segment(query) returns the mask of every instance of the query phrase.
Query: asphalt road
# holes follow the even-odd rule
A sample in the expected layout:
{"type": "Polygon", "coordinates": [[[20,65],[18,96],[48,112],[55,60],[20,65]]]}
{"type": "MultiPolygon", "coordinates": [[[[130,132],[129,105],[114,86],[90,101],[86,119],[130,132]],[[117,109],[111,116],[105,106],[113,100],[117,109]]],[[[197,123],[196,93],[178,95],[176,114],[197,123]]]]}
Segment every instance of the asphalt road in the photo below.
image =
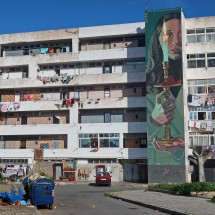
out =
{"type": "Polygon", "coordinates": [[[76,185],[55,186],[55,201],[54,206],[52,211],[47,208],[40,208],[39,211],[42,215],[87,215],[120,215],[138,215],[142,214],[147,215],[161,215],[165,213],[163,213],[136,205],[107,197],[103,194],[108,191],[115,191],[133,189],[144,189],[130,186],[120,186],[119,184],[115,184],[110,187],[106,186],[96,186],[93,184],[78,184],[76,185]]]}

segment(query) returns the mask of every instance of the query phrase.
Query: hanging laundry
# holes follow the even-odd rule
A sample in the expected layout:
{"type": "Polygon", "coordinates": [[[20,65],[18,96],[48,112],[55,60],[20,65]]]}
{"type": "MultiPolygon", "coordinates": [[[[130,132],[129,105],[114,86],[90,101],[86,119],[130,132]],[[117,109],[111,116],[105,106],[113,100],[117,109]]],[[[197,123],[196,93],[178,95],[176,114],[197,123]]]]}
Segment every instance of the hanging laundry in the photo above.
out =
{"type": "Polygon", "coordinates": [[[19,168],[17,174],[17,176],[22,176],[20,177],[24,176],[24,169],[23,168],[19,168]]]}
{"type": "Polygon", "coordinates": [[[63,101],[61,107],[62,108],[66,106],[66,99],[63,99],[63,101]]]}
{"type": "Polygon", "coordinates": [[[68,47],[66,47],[66,52],[70,52],[70,48],[68,47]]]}
{"type": "Polygon", "coordinates": [[[29,100],[31,100],[31,95],[26,95],[26,99],[29,100]]]}
{"type": "Polygon", "coordinates": [[[14,110],[18,110],[20,108],[20,104],[22,103],[14,103],[14,110]]]}
{"type": "Polygon", "coordinates": [[[44,77],[42,79],[43,84],[45,85],[47,81],[47,79],[48,78],[44,77]]]}
{"type": "Polygon", "coordinates": [[[196,124],[196,126],[195,127],[199,129],[200,129],[201,125],[201,122],[197,121],[196,124]]]}
{"type": "Polygon", "coordinates": [[[67,107],[69,107],[71,103],[71,99],[67,99],[66,102],[67,107]]]}
{"type": "Polygon", "coordinates": [[[51,81],[52,83],[56,82],[56,78],[55,77],[51,77],[51,81]]]}
{"type": "Polygon", "coordinates": [[[60,53],[60,48],[56,48],[55,51],[56,53],[60,53]]]}
{"type": "Polygon", "coordinates": [[[45,54],[48,53],[48,48],[42,48],[40,49],[41,53],[41,54],[45,54]]]}
{"type": "Polygon", "coordinates": [[[201,123],[201,127],[202,129],[206,129],[207,125],[207,123],[201,123]]]}
{"type": "Polygon", "coordinates": [[[200,106],[199,100],[199,96],[192,96],[192,101],[191,105],[196,106],[200,106]]]}
{"type": "Polygon", "coordinates": [[[47,81],[45,82],[50,83],[51,81],[51,77],[47,77],[47,81]]]}
{"type": "Polygon", "coordinates": [[[3,112],[7,112],[7,105],[5,104],[3,104],[1,108],[2,113],[3,112]]]}
{"type": "Polygon", "coordinates": [[[207,121],[207,124],[206,131],[212,131],[213,129],[212,121],[207,121]]]}
{"type": "Polygon", "coordinates": [[[67,76],[66,80],[66,84],[67,84],[71,81],[71,77],[69,76],[67,76]]]}
{"type": "Polygon", "coordinates": [[[208,98],[205,99],[205,104],[203,105],[207,106],[208,104],[208,98]]]}
{"type": "Polygon", "coordinates": [[[195,127],[195,123],[194,125],[195,122],[193,121],[189,121],[189,127],[195,127]]]}
{"type": "Polygon", "coordinates": [[[48,53],[54,53],[54,48],[48,48],[48,53]]]}
{"type": "Polygon", "coordinates": [[[12,103],[11,102],[8,106],[8,110],[10,111],[14,109],[14,104],[12,103]]]}

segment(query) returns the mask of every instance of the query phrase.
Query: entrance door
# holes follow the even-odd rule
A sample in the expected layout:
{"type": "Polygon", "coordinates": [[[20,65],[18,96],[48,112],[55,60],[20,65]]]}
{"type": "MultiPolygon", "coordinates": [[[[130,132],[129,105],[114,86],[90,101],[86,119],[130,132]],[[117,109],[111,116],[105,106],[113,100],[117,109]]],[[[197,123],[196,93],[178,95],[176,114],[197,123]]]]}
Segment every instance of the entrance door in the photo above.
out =
{"type": "Polygon", "coordinates": [[[99,172],[105,172],[105,165],[97,165],[96,168],[96,174],[99,172]]]}
{"type": "Polygon", "coordinates": [[[55,180],[59,180],[62,175],[62,174],[63,170],[62,172],[63,166],[62,164],[54,164],[53,167],[54,178],[55,180]]]}
{"type": "Polygon", "coordinates": [[[137,164],[129,163],[125,163],[124,168],[124,180],[130,182],[137,182],[139,181],[138,170],[138,166],[137,164]]]}

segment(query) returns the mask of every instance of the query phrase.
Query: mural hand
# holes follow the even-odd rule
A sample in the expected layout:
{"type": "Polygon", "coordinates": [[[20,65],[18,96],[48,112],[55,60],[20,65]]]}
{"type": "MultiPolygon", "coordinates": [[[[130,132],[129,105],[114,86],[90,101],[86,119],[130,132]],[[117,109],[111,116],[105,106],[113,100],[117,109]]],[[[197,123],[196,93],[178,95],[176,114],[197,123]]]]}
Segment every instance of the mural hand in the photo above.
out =
{"type": "Polygon", "coordinates": [[[170,98],[170,99],[167,100],[162,102],[162,98],[163,92],[162,93],[157,95],[155,105],[151,115],[151,123],[158,126],[166,124],[172,121],[174,117],[174,111],[176,107],[175,104],[175,99],[170,98]]]}

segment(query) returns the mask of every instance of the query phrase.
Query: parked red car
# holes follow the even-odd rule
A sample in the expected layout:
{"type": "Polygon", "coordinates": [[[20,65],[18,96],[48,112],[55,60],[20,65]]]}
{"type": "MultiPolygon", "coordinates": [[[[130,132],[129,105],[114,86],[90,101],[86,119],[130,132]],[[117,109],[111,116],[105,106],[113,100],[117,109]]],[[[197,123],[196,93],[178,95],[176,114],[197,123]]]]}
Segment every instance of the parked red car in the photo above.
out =
{"type": "Polygon", "coordinates": [[[99,185],[104,184],[102,185],[107,185],[111,186],[111,177],[109,173],[107,172],[98,172],[96,176],[95,175],[96,179],[96,185],[99,185]]]}

